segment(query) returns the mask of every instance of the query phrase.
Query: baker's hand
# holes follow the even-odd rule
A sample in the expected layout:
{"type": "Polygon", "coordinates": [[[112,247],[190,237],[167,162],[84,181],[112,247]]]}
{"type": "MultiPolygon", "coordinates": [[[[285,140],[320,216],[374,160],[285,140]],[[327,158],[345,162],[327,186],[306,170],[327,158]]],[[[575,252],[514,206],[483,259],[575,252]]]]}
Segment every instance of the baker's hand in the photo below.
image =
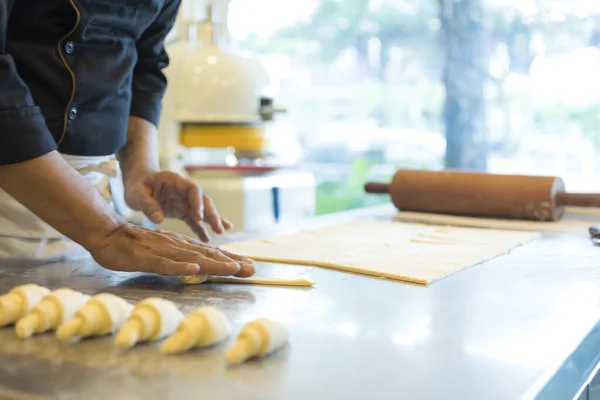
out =
{"type": "Polygon", "coordinates": [[[182,235],[174,233],[147,229],[130,224],[123,224],[116,230],[93,245],[89,250],[96,262],[107,269],[130,272],[152,272],[163,275],[190,276],[199,273],[212,275],[245,277],[252,276],[255,271],[254,262],[248,258],[227,252],[182,235]]]}
{"type": "Polygon", "coordinates": [[[224,218],[220,217],[215,206],[210,198],[202,193],[199,187],[192,182],[173,172],[166,171],[148,173],[137,178],[133,181],[124,182],[125,188],[125,201],[132,210],[141,211],[154,223],[161,223],[165,218],[175,218],[184,221],[203,242],[210,242],[210,237],[202,222],[207,223],[215,233],[220,234],[232,228],[232,224],[224,218]]]}

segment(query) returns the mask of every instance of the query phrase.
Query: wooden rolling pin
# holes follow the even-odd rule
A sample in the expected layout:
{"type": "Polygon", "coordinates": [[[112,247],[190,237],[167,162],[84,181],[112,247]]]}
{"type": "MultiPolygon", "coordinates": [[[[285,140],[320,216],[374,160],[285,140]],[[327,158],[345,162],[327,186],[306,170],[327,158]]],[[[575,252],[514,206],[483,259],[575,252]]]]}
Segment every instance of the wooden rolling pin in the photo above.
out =
{"type": "Polygon", "coordinates": [[[565,206],[600,207],[600,194],[566,193],[563,179],[555,177],[495,174],[447,170],[443,171],[401,170],[396,172],[390,184],[370,182],[364,186],[367,193],[383,194],[390,193],[393,204],[400,210],[483,217],[547,221],[556,221],[562,218],[565,206]]]}

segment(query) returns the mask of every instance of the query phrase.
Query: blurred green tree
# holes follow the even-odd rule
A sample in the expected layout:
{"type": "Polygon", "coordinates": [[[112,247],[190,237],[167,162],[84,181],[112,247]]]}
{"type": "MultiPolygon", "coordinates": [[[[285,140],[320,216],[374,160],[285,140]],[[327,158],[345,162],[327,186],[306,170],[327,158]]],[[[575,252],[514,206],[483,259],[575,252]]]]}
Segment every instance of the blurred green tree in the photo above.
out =
{"type": "MultiPolygon", "coordinates": [[[[489,153],[493,150],[508,158],[518,149],[520,140],[529,133],[561,134],[576,126],[600,149],[600,117],[597,111],[598,101],[583,108],[571,109],[563,103],[537,107],[526,87],[512,92],[507,89],[510,78],[519,77],[515,82],[524,82],[539,55],[565,54],[587,46],[600,46],[600,13],[594,10],[589,0],[548,0],[533,2],[482,0],[320,0],[313,14],[307,19],[277,32],[268,39],[249,35],[241,46],[259,52],[285,54],[306,66],[311,78],[319,81],[312,90],[296,91],[290,101],[297,114],[310,132],[335,110],[336,118],[345,112],[350,120],[375,118],[382,127],[436,130],[443,126],[447,144],[445,164],[448,168],[487,169],[489,153]],[[348,50],[353,50],[359,70],[351,86],[340,78],[338,90],[327,97],[319,85],[332,87],[328,79],[335,80],[337,71],[331,67],[348,50]],[[441,108],[442,86],[444,101],[441,108]]],[[[322,212],[366,205],[361,186],[330,182],[321,184],[322,212]]],[[[362,177],[361,167],[355,166],[354,181],[362,177]]]]}

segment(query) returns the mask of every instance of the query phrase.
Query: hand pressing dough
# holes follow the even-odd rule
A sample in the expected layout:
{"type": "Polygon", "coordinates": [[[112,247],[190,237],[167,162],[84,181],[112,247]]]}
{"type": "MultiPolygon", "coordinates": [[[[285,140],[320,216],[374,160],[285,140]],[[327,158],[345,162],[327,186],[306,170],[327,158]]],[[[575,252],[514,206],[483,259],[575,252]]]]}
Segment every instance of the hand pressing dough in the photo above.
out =
{"type": "Polygon", "coordinates": [[[73,319],[60,325],[56,331],[56,335],[59,340],[64,342],[92,336],[102,336],[114,333],[123,325],[133,310],[134,306],[125,300],[115,295],[108,293],[101,293],[91,298],[83,307],[76,311],[73,319]]]}
{"type": "Polygon", "coordinates": [[[176,332],[163,343],[161,347],[161,351],[166,354],[173,354],[185,352],[193,348],[200,348],[210,346],[221,342],[229,336],[232,330],[232,326],[224,313],[213,307],[209,306],[205,306],[194,310],[189,314],[185,320],[181,322],[176,332]]]}
{"type": "Polygon", "coordinates": [[[576,233],[582,233],[587,234],[589,226],[600,222],[591,218],[587,221],[578,219],[569,219],[566,217],[562,220],[553,222],[500,219],[469,217],[439,214],[402,211],[394,216],[395,220],[413,223],[418,223],[440,225],[446,225],[458,227],[468,227],[537,232],[576,233]]]}
{"type": "Polygon", "coordinates": [[[160,298],[147,298],[137,304],[130,316],[118,332],[115,340],[117,345],[122,348],[129,348],[142,341],[154,341],[159,340],[174,333],[180,323],[184,318],[182,313],[173,302],[160,298]]]}
{"type": "Polygon", "coordinates": [[[252,358],[265,357],[281,349],[288,343],[289,337],[289,333],[286,327],[279,322],[264,318],[260,318],[245,325],[238,337],[236,342],[228,351],[225,356],[226,359],[230,365],[236,365],[252,358]]]}
{"type": "Polygon", "coordinates": [[[72,319],[77,309],[81,308],[91,297],[68,288],[61,288],[52,292],[43,298],[39,304],[35,306],[29,314],[18,321],[15,328],[18,337],[22,339],[28,338],[35,334],[39,334],[56,329],[59,325],[72,319]]]}
{"type": "Polygon", "coordinates": [[[538,237],[540,233],[424,225],[398,222],[365,221],[355,222],[269,238],[229,244],[220,246],[225,250],[260,261],[317,266],[420,284],[426,284],[505,253],[522,244],[538,237]]]}
{"type": "Polygon", "coordinates": [[[12,324],[27,315],[35,306],[39,304],[43,297],[50,293],[50,289],[34,284],[26,284],[14,288],[4,295],[0,296],[0,327],[12,324]]]}
{"type": "Polygon", "coordinates": [[[210,276],[203,274],[197,274],[199,275],[181,277],[184,283],[189,284],[214,283],[248,284],[279,286],[314,287],[314,282],[301,278],[290,279],[276,278],[252,278],[254,277],[246,278],[222,277],[210,276]]]}

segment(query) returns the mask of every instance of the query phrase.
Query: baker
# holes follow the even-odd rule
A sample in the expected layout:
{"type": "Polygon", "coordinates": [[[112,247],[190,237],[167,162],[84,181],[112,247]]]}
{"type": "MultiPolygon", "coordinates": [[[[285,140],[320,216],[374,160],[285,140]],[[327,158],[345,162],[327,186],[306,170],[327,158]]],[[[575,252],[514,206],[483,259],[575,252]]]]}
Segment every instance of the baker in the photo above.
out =
{"type": "Polygon", "coordinates": [[[203,220],[219,235],[232,225],[219,215],[213,203],[190,181],[174,173],[158,169],[157,128],[166,80],[161,70],[169,63],[163,42],[174,23],[181,0],[0,0],[0,260],[22,260],[40,262],[74,259],[91,255],[102,267],[124,271],[147,271],[169,275],[191,275],[201,271],[205,274],[247,276],[254,274],[253,261],[205,244],[209,239],[203,220]],[[131,209],[142,212],[156,224],[167,218],[180,218],[197,234],[200,241],[175,234],[147,229],[129,223],[111,208],[109,178],[119,172],[118,161],[125,190],[125,200],[131,209]]]}

